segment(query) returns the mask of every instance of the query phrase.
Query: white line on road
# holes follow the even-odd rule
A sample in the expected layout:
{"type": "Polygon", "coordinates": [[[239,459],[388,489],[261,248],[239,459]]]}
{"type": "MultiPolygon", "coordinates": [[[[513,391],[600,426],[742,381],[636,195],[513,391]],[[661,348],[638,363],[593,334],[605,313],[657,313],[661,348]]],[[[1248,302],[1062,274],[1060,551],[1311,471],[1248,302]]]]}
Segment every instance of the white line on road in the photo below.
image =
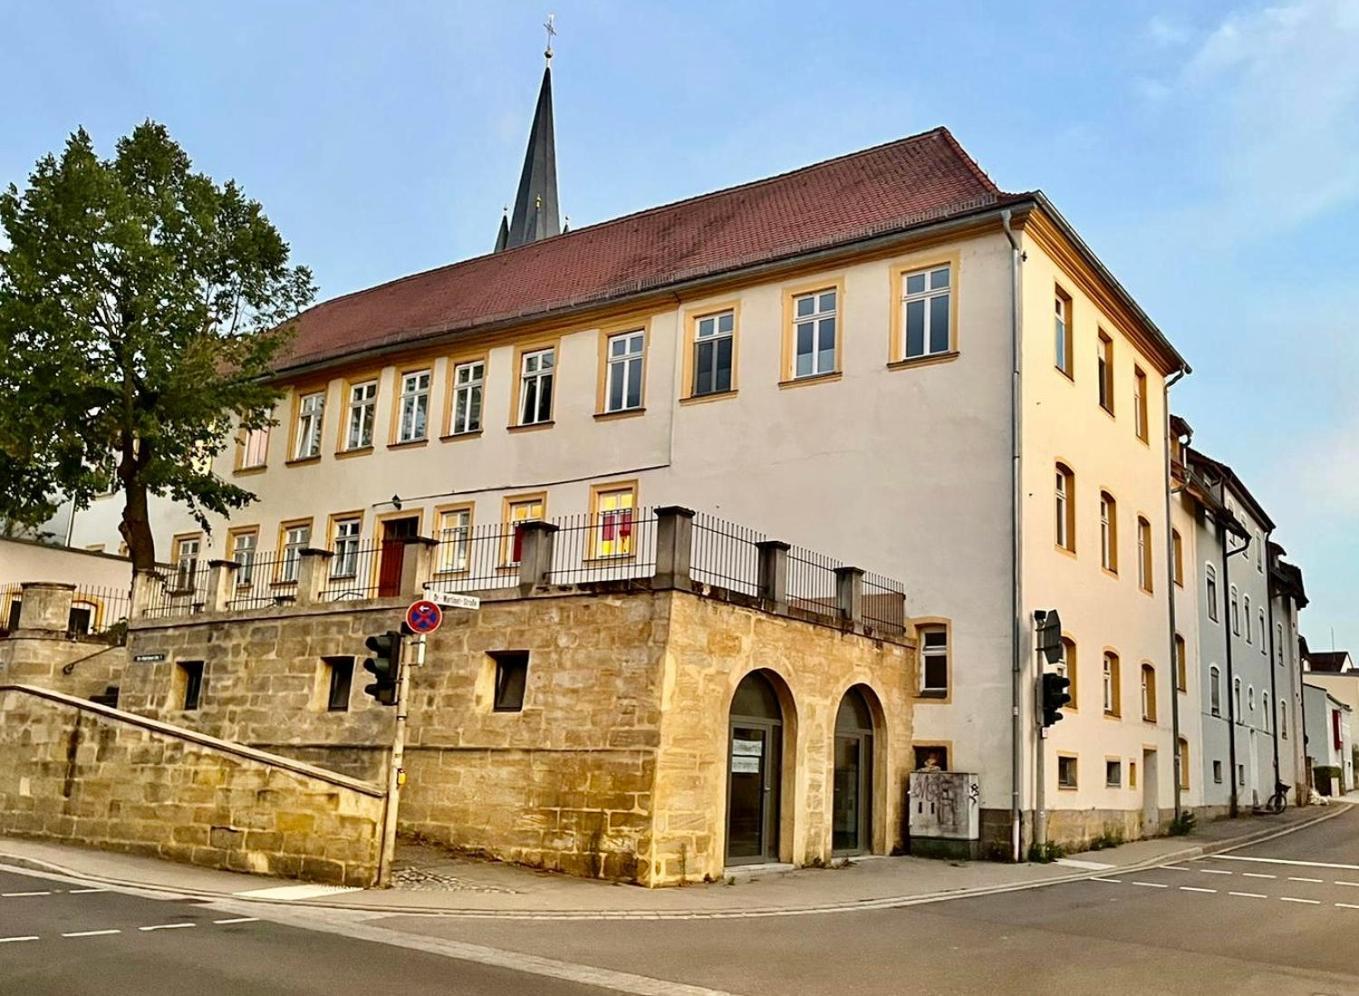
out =
{"type": "Polygon", "coordinates": [[[1337,907],[1351,909],[1359,909],[1359,905],[1354,904],[1342,903],[1335,903],[1334,905],[1337,907]]]}
{"type": "Polygon", "coordinates": [[[1165,865],[1161,868],[1168,870],[1181,871],[1190,871],[1193,869],[1178,865],[1165,865]]]}
{"type": "Polygon", "coordinates": [[[237,917],[214,920],[213,923],[218,925],[235,924],[253,922],[258,922],[258,918],[250,917],[237,917]]]}
{"type": "Polygon", "coordinates": [[[1323,879],[1288,876],[1289,881],[1319,884],[1323,882],[1323,879]]]}
{"type": "Polygon", "coordinates": [[[1179,887],[1180,891],[1189,891],[1191,892],[1217,894],[1217,890],[1213,889],[1184,886],[1179,887]]]}
{"type": "Polygon", "coordinates": [[[284,900],[302,900],[358,891],[357,887],[347,887],[316,885],[291,885],[241,891],[234,894],[239,897],[284,900]]]}
{"type": "Polygon", "coordinates": [[[1227,875],[1235,874],[1229,870],[1207,869],[1199,869],[1200,872],[1208,874],[1227,875]]]}
{"type": "Polygon", "coordinates": [[[144,926],[139,927],[138,930],[145,932],[169,929],[192,927],[197,925],[191,922],[179,922],[174,923],[144,926]]]}
{"type": "Polygon", "coordinates": [[[1243,872],[1243,877],[1249,877],[1263,879],[1274,879],[1278,876],[1271,874],[1247,872],[1243,872]]]}
{"type": "Polygon", "coordinates": [[[1359,882],[1342,881],[1338,880],[1333,884],[1341,886],[1359,887],[1359,882]]]}
{"type": "Polygon", "coordinates": [[[29,941],[34,941],[39,939],[37,935],[27,935],[23,936],[0,937],[0,943],[7,943],[29,941]]]}
{"type": "Polygon", "coordinates": [[[1120,880],[1109,878],[1096,877],[1089,879],[1089,881],[1100,882],[1112,884],[1122,884],[1122,880],[1120,880]]]}
{"type": "Polygon", "coordinates": [[[1282,901],[1296,903],[1316,905],[1320,905],[1320,900],[1292,897],[1279,897],[1282,901]]]}
{"type": "Polygon", "coordinates": [[[1359,870],[1359,865],[1338,863],[1314,862],[1289,859],[1282,859],[1219,854],[1211,856],[1211,860],[1222,860],[1264,863],[1308,867],[1359,870]]]}
{"type": "Polygon", "coordinates": [[[84,894],[103,893],[109,891],[109,890],[101,888],[81,888],[69,890],[69,894],[84,894]]]}
{"type": "Polygon", "coordinates": [[[1164,889],[1170,887],[1166,884],[1162,883],[1155,883],[1139,881],[1135,881],[1130,884],[1138,886],[1157,888],[1164,889]]]}
{"type": "Polygon", "coordinates": [[[38,896],[47,896],[53,893],[49,890],[47,891],[33,891],[11,892],[0,893],[0,897],[7,898],[27,897],[38,896]]]}
{"type": "Polygon", "coordinates": [[[104,929],[100,930],[82,931],[64,933],[60,936],[68,938],[75,938],[99,936],[113,935],[122,933],[120,929],[104,929]]]}
{"type": "Polygon", "coordinates": [[[1114,864],[1091,861],[1087,860],[1066,858],[1061,858],[1056,860],[1055,864],[1066,866],[1094,870],[1103,870],[1116,867],[1114,864]]]}
{"type": "Polygon", "coordinates": [[[1264,894],[1232,891],[1228,893],[1231,896],[1247,898],[1269,898],[1264,894]]]}

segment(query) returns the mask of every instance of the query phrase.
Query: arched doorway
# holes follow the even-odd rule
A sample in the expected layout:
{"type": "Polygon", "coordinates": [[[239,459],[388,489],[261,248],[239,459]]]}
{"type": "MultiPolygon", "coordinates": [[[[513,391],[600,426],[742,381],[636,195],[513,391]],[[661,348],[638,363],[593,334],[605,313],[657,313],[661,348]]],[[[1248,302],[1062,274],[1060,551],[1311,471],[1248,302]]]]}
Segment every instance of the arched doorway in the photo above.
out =
{"type": "Polygon", "coordinates": [[[871,849],[872,837],[873,752],[873,716],[867,700],[859,685],[845,692],[837,714],[834,741],[834,768],[832,822],[832,852],[839,854],[861,853],[871,849]]]}
{"type": "Polygon", "coordinates": [[[783,715],[777,694],[768,677],[756,670],[745,677],[736,690],[730,710],[728,772],[727,861],[731,864],[778,861],[778,841],[783,715]]]}

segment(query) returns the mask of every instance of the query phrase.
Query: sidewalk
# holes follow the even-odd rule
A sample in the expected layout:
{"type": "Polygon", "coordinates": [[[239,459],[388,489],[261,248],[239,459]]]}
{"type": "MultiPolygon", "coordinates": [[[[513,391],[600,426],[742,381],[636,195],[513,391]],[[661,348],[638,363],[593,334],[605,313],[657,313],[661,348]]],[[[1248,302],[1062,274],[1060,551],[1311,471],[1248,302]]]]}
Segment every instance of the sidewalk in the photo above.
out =
{"type": "Polygon", "coordinates": [[[341,891],[278,879],[198,868],[149,858],[14,838],[0,838],[0,863],[67,875],[97,883],[187,895],[324,908],[421,915],[521,919],[627,919],[710,918],[785,915],[913,905],[948,898],[1016,890],[1132,870],[1229,849],[1341,815],[1349,805],[1293,809],[1277,816],[1245,817],[1206,824],[1187,837],[1158,838],[1075,855],[1051,864],[1004,864],[988,862],[952,862],[909,857],[864,857],[839,868],[757,873],[735,884],[719,883],[656,890],[577,878],[455,856],[434,848],[407,845],[398,852],[394,889],[341,891]],[[269,895],[269,891],[286,887],[291,894],[269,895]]]}

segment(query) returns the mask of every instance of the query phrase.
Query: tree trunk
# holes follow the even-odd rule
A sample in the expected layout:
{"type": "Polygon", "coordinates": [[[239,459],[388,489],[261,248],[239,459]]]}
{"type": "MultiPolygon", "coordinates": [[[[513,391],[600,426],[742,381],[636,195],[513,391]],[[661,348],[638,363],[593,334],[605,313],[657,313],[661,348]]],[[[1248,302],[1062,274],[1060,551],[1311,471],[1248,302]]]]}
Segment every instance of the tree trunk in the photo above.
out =
{"type": "Polygon", "coordinates": [[[134,571],[152,571],[156,566],[155,543],[149,520],[147,492],[145,486],[137,482],[124,484],[125,505],[119,529],[127,546],[134,571]]]}

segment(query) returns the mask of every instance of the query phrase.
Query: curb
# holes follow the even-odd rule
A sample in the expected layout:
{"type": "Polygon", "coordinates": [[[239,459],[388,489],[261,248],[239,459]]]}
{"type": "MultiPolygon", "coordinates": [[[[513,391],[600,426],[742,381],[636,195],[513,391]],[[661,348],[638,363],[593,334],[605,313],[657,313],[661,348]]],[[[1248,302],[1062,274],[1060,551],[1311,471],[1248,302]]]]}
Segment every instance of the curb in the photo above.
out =
{"type": "Polygon", "coordinates": [[[1267,828],[1228,839],[1185,848],[1131,865],[1085,871],[1039,881],[1017,882],[982,887],[805,906],[671,910],[500,910],[361,905],[319,901],[295,901],[244,896],[211,890],[182,889],[84,873],[52,863],[0,852],[0,860],[11,866],[100,884],[181,897],[228,901],[252,905],[398,916],[492,920],[532,920],[569,921],[592,920],[686,920],[741,919],[812,915],[899,908],[1048,887],[1108,876],[1143,871],[1185,860],[1235,850],[1296,832],[1340,816],[1350,806],[1338,805],[1329,812],[1284,828],[1267,828]]]}

